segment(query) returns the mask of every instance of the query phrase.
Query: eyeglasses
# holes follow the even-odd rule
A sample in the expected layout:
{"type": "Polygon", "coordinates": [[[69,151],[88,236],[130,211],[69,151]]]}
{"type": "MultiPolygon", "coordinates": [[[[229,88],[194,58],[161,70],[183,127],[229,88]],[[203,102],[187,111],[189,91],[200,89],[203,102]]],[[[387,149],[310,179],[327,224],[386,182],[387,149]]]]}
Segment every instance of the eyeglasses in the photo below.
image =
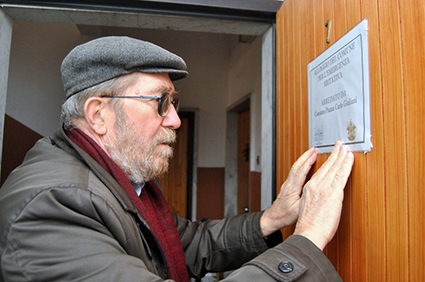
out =
{"type": "Polygon", "coordinates": [[[174,97],[174,99],[169,93],[165,93],[160,96],[147,96],[143,95],[137,96],[126,96],[114,95],[110,95],[100,96],[103,98],[135,98],[148,99],[152,99],[159,100],[158,105],[158,114],[163,117],[164,116],[169,112],[170,106],[172,103],[177,113],[179,109],[180,101],[178,97],[174,97]]]}

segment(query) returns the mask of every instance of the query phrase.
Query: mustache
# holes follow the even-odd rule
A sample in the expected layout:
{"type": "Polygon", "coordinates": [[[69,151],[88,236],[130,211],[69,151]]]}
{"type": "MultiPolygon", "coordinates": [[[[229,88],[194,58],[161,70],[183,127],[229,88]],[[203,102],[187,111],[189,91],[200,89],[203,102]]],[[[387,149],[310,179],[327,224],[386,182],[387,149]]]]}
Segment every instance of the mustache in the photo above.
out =
{"type": "Polygon", "coordinates": [[[176,143],[177,139],[177,135],[175,130],[168,128],[163,128],[163,130],[155,137],[154,142],[153,142],[155,146],[161,144],[165,143],[166,144],[172,144],[176,143]]]}

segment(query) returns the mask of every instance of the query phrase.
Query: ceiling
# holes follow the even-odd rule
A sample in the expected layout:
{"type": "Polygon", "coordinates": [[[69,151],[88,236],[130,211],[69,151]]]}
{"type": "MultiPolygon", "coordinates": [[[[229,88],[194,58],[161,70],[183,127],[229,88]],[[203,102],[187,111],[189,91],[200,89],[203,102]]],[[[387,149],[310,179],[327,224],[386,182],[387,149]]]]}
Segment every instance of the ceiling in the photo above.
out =
{"type": "Polygon", "coordinates": [[[110,26],[119,27],[130,27],[151,29],[174,30],[208,32],[249,36],[261,36],[275,23],[275,16],[282,3],[281,1],[269,0],[200,0],[196,1],[192,0],[159,0],[155,1],[151,0],[139,1],[135,0],[83,1],[29,1],[13,0],[11,1],[0,1],[0,5],[7,14],[15,20],[70,23],[78,25],[81,31],[91,33],[96,32],[96,26],[106,27],[110,26]]]}

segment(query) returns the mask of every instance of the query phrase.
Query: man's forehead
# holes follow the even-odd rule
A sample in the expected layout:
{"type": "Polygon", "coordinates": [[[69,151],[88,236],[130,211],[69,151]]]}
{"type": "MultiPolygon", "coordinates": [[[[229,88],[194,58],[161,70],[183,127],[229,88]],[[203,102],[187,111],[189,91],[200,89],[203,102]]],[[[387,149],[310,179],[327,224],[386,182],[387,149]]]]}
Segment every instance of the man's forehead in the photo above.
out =
{"type": "Polygon", "coordinates": [[[178,91],[175,90],[174,85],[169,78],[167,73],[167,78],[166,80],[162,73],[157,74],[153,74],[140,72],[137,72],[129,75],[137,75],[138,79],[135,85],[137,92],[144,92],[145,94],[149,93],[153,95],[159,95],[164,93],[168,93],[172,95],[177,95],[178,91]]]}

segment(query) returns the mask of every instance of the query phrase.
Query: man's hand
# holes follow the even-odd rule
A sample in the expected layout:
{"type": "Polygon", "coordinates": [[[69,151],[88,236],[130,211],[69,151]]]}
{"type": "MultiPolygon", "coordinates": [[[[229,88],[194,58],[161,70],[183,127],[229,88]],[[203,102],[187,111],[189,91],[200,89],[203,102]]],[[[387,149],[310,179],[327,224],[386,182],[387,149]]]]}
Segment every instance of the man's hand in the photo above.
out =
{"type": "Polygon", "coordinates": [[[306,237],[322,250],[326,246],[336,233],[339,223],[342,210],[342,204],[344,196],[344,189],[352,168],[354,157],[352,153],[348,151],[346,147],[337,142],[332,153],[328,159],[314,175],[308,183],[304,187],[303,194],[299,206],[299,218],[295,229],[294,234],[301,235],[306,237]]]}
{"type": "Polygon", "coordinates": [[[294,164],[291,169],[287,179],[281,187],[279,195],[270,208],[265,210],[260,220],[260,225],[262,233],[264,237],[268,236],[274,232],[286,226],[293,224],[298,218],[300,199],[300,195],[308,173],[315,162],[317,155],[314,148],[312,148],[304,153],[294,164]]]}

